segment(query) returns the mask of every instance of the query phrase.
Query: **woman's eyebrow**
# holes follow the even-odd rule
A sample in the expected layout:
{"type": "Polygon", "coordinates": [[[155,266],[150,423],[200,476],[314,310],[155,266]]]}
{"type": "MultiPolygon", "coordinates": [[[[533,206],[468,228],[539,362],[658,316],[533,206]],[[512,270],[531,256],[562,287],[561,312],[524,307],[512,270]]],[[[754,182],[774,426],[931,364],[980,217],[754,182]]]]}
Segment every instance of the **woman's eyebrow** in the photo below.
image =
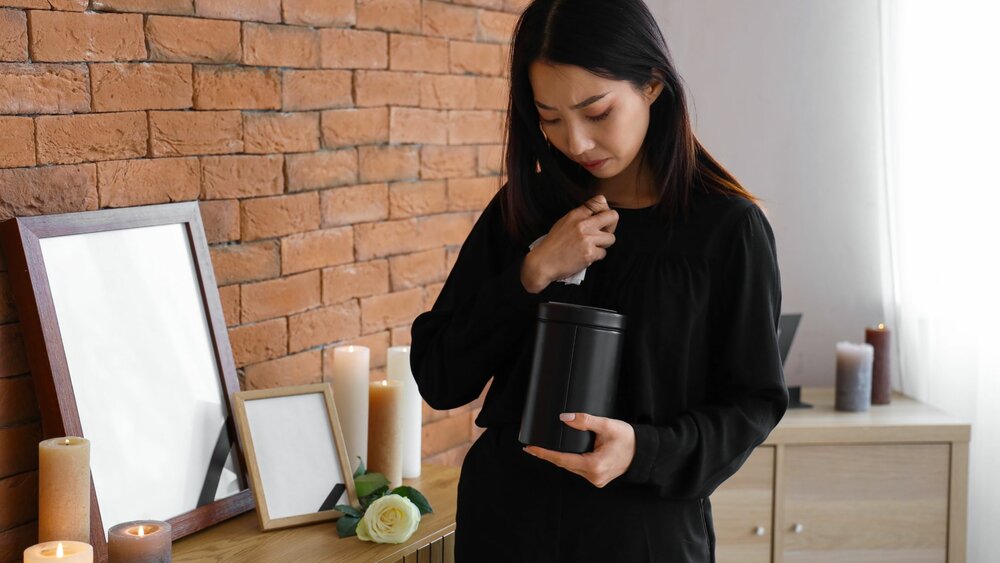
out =
{"type": "MultiPolygon", "coordinates": [[[[610,93],[610,91],[598,95],[592,96],[581,102],[571,107],[570,109],[579,109],[587,106],[601,99],[610,93]]],[[[543,104],[536,100],[535,103],[539,108],[550,110],[555,110],[556,108],[543,104]]]]}

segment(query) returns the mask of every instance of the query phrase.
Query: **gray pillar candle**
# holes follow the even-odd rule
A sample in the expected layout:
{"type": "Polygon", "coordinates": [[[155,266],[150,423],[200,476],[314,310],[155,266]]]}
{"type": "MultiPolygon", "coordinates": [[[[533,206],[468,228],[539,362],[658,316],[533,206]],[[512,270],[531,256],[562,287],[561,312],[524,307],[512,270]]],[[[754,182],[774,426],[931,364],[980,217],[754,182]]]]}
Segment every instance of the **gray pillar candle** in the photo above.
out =
{"type": "Polygon", "coordinates": [[[874,354],[874,347],[869,344],[858,344],[847,342],[838,342],[836,346],[837,363],[835,409],[839,411],[859,412],[868,410],[871,403],[872,383],[872,370],[874,354]]]}
{"type": "Polygon", "coordinates": [[[171,544],[172,527],[168,522],[151,521],[136,521],[119,524],[111,528],[108,533],[108,563],[170,563],[172,559],[171,544]]]}

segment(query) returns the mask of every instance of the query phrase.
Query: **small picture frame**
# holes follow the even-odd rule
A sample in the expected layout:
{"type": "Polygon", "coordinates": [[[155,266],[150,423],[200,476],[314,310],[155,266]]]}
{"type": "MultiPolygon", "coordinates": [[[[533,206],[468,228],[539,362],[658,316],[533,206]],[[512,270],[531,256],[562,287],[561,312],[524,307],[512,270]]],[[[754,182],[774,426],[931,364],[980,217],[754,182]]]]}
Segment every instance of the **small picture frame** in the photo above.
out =
{"type": "Polygon", "coordinates": [[[355,487],[330,383],[322,383],[272,389],[245,391],[235,393],[233,403],[236,426],[241,444],[244,449],[251,490],[256,501],[259,524],[262,531],[336,519],[342,514],[334,505],[357,505],[355,487]]]}

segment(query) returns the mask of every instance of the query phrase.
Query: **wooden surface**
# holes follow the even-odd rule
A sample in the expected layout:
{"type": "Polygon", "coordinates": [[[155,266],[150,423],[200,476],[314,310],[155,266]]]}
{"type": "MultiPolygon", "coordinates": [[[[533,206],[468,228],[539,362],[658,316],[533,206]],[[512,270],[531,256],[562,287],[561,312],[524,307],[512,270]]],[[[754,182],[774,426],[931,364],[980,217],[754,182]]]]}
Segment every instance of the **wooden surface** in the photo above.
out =
{"type": "Polygon", "coordinates": [[[286,562],[366,562],[410,560],[423,547],[428,557],[435,551],[446,547],[445,537],[454,531],[459,468],[431,465],[424,465],[419,479],[404,479],[404,484],[415,487],[427,497],[435,512],[423,516],[417,530],[406,543],[395,545],[364,542],[355,537],[338,538],[334,521],[267,532],[260,532],[255,514],[245,514],[173,543],[173,558],[174,562],[195,561],[286,562]]]}
{"type": "Polygon", "coordinates": [[[715,491],[711,498],[717,543],[716,555],[718,560],[743,563],[766,563],[771,561],[775,450],[774,446],[762,446],[757,448],[740,470],[715,491]]]}

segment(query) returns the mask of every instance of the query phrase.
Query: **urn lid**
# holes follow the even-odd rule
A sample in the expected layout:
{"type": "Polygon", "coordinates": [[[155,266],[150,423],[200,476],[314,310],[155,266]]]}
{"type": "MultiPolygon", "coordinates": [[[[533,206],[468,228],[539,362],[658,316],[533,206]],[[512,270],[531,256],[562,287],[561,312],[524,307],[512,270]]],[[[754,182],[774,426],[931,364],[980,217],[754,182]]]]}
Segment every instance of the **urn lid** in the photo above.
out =
{"type": "Polygon", "coordinates": [[[620,331],[625,329],[625,316],[609,309],[559,302],[546,302],[539,304],[538,313],[539,320],[543,320],[589,326],[602,329],[620,331]]]}

